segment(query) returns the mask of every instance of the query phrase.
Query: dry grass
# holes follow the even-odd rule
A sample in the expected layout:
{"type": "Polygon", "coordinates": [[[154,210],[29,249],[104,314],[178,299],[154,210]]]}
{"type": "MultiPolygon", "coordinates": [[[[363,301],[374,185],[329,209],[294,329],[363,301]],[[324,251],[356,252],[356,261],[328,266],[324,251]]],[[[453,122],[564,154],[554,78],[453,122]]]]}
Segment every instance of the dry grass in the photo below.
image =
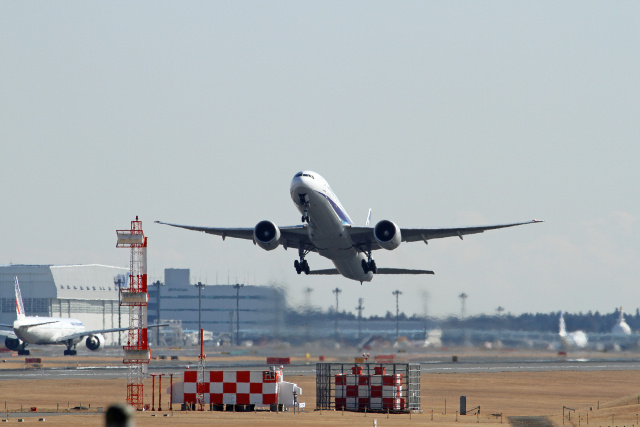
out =
{"type": "MultiPolygon", "coordinates": [[[[342,426],[372,426],[375,418],[378,426],[401,426],[415,424],[449,424],[453,425],[499,423],[502,419],[490,414],[503,414],[502,421],[506,425],[508,416],[539,415],[548,416],[557,425],[562,425],[562,406],[576,409],[565,422],[573,425],[586,424],[588,415],[590,425],[637,425],[637,415],[640,411],[638,392],[639,371],[603,371],[599,372],[557,371],[555,372],[523,373],[425,374],[421,377],[422,413],[407,415],[366,414],[345,412],[315,411],[315,376],[287,376],[286,380],[296,383],[302,387],[307,408],[301,414],[260,412],[256,413],[184,412],[141,412],[136,414],[137,426],[170,425],[191,425],[210,424],[234,426],[254,425],[303,426],[323,425],[342,426]],[[467,396],[467,407],[481,406],[480,415],[456,416],[461,395],[467,396]]],[[[81,379],[57,380],[43,379],[2,381],[0,389],[0,411],[5,400],[9,411],[26,410],[35,405],[39,412],[64,410],[77,406],[91,406],[91,410],[124,400],[126,380],[101,380],[81,379]]],[[[85,425],[103,425],[103,416],[94,413],[85,415],[59,415],[46,417],[46,425],[67,425],[81,423],[85,425]]],[[[151,402],[151,380],[145,382],[145,402],[151,402]]],[[[38,423],[38,418],[26,418],[25,423],[38,423]]],[[[163,399],[163,410],[169,407],[166,394],[163,399]]],[[[168,381],[163,381],[163,388],[169,387],[168,381]]],[[[18,415],[10,414],[11,422],[18,415]]]]}

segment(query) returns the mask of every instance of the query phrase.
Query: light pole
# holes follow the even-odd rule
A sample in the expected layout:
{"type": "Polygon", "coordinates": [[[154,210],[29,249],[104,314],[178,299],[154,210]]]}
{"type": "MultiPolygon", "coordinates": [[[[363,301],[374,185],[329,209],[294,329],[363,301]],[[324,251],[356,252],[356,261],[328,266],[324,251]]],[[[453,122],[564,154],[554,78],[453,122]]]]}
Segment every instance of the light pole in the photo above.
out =
{"type": "Polygon", "coordinates": [[[463,340],[465,345],[467,345],[469,340],[468,339],[464,321],[465,320],[466,308],[466,300],[469,296],[465,293],[463,292],[458,296],[461,300],[461,319],[463,334],[463,340]]]}
{"type": "MultiPolygon", "coordinates": [[[[156,297],[157,309],[156,307],[157,315],[156,324],[160,325],[160,289],[162,284],[159,280],[151,284],[157,287],[157,293],[156,297]]],[[[157,327],[156,328],[156,346],[159,346],[160,342],[160,328],[159,326],[157,327]]]]}
{"type": "Polygon", "coordinates": [[[237,283],[233,285],[233,288],[236,289],[236,345],[240,346],[239,333],[239,293],[241,288],[245,286],[242,284],[237,283]]]}
{"type": "Polygon", "coordinates": [[[338,326],[339,306],[339,295],[342,291],[340,288],[337,287],[331,291],[336,295],[336,302],[335,323],[335,329],[336,341],[338,338],[338,326]]]}
{"type": "MultiPolygon", "coordinates": [[[[123,284],[123,275],[117,275],[114,279],[114,285],[116,286],[118,293],[118,327],[120,330],[121,326],[121,288],[123,284]]],[[[121,346],[121,331],[118,331],[118,346],[121,346]]]]}
{"type": "Polygon", "coordinates": [[[199,303],[198,314],[198,333],[199,335],[202,328],[201,323],[201,294],[202,290],[205,286],[205,284],[200,282],[194,285],[198,288],[198,299],[199,303]]]}
{"type": "Polygon", "coordinates": [[[314,290],[308,286],[305,290],[306,297],[305,302],[305,312],[306,334],[308,340],[311,336],[311,294],[314,290]]]}
{"type": "Polygon", "coordinates": [[[363,311],[365,307],[363,305],[363,298],[359,298],[358,301],[358,305],[355,310],[358,310],[358,338],[360,341],[361,337],[361,329],[362,311],[363,311]]]}
{"type": "Polygon", "coordinates": [[[397,290],[396,290],[391,293],[396,296],[396,343],[399,339],[399,297],[402,293],[401,291],[397,290]]]}

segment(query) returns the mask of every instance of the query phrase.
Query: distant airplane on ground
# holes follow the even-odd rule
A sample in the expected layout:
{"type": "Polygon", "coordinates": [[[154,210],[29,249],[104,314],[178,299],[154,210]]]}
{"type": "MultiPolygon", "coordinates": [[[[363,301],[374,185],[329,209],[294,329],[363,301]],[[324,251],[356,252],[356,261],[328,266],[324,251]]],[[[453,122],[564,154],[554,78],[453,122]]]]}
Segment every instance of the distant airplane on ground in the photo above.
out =
{"type": "Polygon", "coordinates": [[[563,313],[561,311],[559,321],[559,334],[560,340],[562,344],[565,349],[581,349],[585,348],[588,342],[587,336],[584,332],[580,330],[568,333],[566,330],[565,322],[563,317],[563,313]]]}
{"type": "Polygon", "coordinates": [[[298,249],[299,259],[293,263],[298,274],[327,275],[340,274],[344,277],[361,282],[370,282],[375,274],[434,274],[429,270],[418,270],[395,268],[378,268],[372,257],[372,251],[379,249],[393,250],[397,248],[401,242],[411,242],[422,241],[426,244],[428,240],[447,237],[458,237],[462,239],[464,235],[480,233],[489,230],[542,222],[538,220],[508,224],[470,227],[448,228],[400,228],[392,221],[382,220],[373,227],[369,227],[370,211],[365,227],[356,226],[350,218],[325,179],[315,172],[303,171],[296,174],[291,182],[290,191],[292,200],[302,215],[302,225],[280,227],[268,220],[260,221],[254,228],[224,228],[181,225],[155,221],[157,223],[221,236],[223,240],[228,237],[250,240],[265,250],[272,250],[281,245],[286,249],[290,247],[298,249]],[[332,261],[336,269],[311,270],[305,257],[310,252],[316,252],[332,261]]]}
{"type": "Polygon", "coordinates": [[[68,318],[48,317],[26,316],[17,275],[15,281],[16,308],[17,318],[12,325],[0,325],[0,327],[9,328],[13,330],[5,339],[5,345],[9,350],[18,351],[18,355],[29,355],[30,351],[24,348],[29,344],[41,345],[64,344],[68,348],[64,351],[64,355],[77,355],[75,347],[85,336],[87,349],[94,351],[104,347],[105,339],[102,334],[129,330],[129,328],[117,328],[86,331],[84,325],[80,320],[68,318]]]}
{"type": "Polygon", "coordinates": [[[623,311],[621,306],[619,312],[619,317],[617,323],[612,327],[611,334],[627,335],[631,335],[632,332],[631,329],[625,320],[623,311]]]}

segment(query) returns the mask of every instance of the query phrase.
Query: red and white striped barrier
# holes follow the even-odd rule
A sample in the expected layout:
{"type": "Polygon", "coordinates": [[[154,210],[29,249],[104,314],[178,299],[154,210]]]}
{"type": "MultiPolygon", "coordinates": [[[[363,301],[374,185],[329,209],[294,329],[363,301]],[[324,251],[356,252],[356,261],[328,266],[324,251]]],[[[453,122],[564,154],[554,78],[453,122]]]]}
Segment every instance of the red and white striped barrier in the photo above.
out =
{"type": "MultiPolygon", "coordinates": [[[[294,393],[301,396],[302,390],[294,384],[283,381],[283,375],[282,370],[269,370],[265,371],[210,371],[205,374],[204,393],[205,404],[224,405],[255,405],[260,408],[274,404],[281,404],[291,408],[294,404],[294,393]]],[[[183,403],[190,404],[196,404],[197,388],[197,371],[184,371],[184,382],[183,403]]]]}
{"type": "Polygon", "coordinates": [[[385,375],[383,367],[376,367],[373,375],[362,375],[362,367],[354,367],[351,374],[337,374],[335,377],[335,406],[337,410],[347,409],[352,410],[362,410],[366,409],[377,410],[404,410],[405,406],[405,400],[402,396],[402,380],[403,374],[385,375]]]}

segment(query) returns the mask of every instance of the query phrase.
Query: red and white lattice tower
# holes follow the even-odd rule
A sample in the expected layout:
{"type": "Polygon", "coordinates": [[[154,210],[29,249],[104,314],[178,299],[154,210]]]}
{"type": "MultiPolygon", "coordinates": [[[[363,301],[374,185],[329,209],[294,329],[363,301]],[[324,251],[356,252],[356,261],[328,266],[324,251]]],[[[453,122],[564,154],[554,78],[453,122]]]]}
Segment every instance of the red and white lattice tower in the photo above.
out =
{"type": "Polygon", "coordinates": [[[117,248],[131,248],[129,287],[120,290],[122,307],[128,307],[129,319],[129,327],[125,344],[123,347],[124,353],[123,363],[129,365],[127,389],[127,403],[139,410],[143,410],[144,406],[143,381],[143,375],[151,356],[147,336],[147,306],[148,302],[147,283],[147,239],[144,235],[142,228],[142,223],[136,215],[136,220],[131,222],[131,228],[127,230],[117,230],[117,248]]]}

